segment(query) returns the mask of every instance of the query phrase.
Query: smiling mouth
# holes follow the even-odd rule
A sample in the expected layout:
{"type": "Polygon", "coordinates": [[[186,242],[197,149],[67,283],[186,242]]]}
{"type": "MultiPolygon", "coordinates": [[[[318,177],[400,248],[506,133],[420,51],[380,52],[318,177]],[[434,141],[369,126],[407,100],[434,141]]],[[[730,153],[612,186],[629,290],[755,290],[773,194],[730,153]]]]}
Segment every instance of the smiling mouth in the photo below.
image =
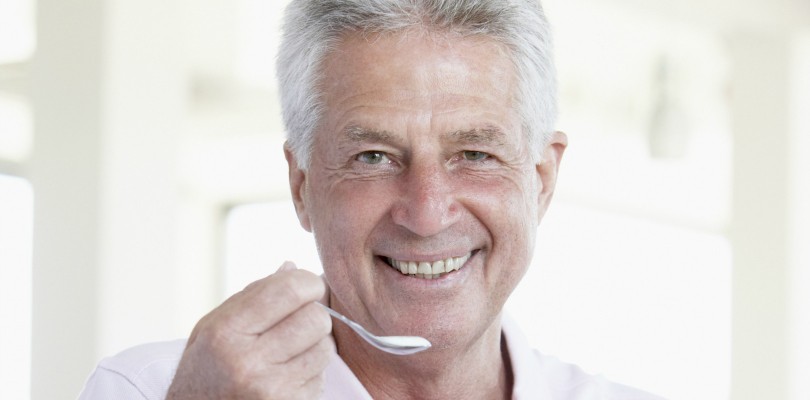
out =
{"type": "Polygon", "coordinates": [[[461,269],[473,253],[469,253],[463,256],[447,258],[447,259],[430,262],[403,261],[390,258],[385,258],[385,260],[390,266],[404,275],[410,276],[423,279],[437,279],[447,274],[455,271],[461,269]]]}

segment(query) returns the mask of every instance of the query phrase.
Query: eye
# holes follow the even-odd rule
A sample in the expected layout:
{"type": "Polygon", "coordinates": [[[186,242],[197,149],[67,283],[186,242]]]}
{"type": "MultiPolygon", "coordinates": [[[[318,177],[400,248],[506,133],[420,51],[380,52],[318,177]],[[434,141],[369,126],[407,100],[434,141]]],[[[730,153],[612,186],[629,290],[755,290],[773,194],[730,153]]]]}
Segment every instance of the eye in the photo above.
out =
{"type": "Polygon", "coordinates": [[[480,161],[488,159],[490,156],[489,154],[484,152],[478,151],[463,151],[462,154],[464,160],[469,161],[480,161]]]}
{"type": "Polygon", "coordinates": [[[355,156],[355,160],[363,163],[372,165],[386,163],[390,161],[388,157],[384,152],[378,151],[367,151],[359,154],[355,156]]]}

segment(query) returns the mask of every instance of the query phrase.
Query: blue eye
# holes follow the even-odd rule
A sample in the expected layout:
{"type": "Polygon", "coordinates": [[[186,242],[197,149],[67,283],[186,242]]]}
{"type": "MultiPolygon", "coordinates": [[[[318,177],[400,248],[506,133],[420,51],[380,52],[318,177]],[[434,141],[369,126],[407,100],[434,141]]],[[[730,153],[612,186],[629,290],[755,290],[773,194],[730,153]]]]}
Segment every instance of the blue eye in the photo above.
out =
{"type": "Polygon", "coordinates": [[[487,153],[478,151],[464,151],[462,154],[464,159],[468,161],[481,161],[486,159],[490,157],[491,156],[487,153]]]}
{"type": "Polygon", "coordinates": [[[359,154],[355,157],[356,160],[366,164],[380,164],[388,161],[388,156],[384,152],[376,151],[367,151],[359,154]]]}

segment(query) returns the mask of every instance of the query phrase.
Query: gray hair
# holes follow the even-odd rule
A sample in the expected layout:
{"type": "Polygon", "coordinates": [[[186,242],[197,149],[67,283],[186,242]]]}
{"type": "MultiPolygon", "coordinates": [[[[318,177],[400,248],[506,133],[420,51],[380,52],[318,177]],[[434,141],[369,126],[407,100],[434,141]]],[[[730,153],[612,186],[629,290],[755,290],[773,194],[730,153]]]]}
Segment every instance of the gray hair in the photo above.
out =
{"type": "Polygon", "coordinates": [[[553,62],[551,36],[548,23],[539,0],[292,0],[285,12],[284,32],[277,60],[277,75],[279,82],[284,123],[286,127],[288,144],[301,168],[309,168],[315,132],[323,112],[323,106],[317,90],[323,72],[320,66],[329,52],[335,48],[346,33],[375,34],[402,32],[414,28],[488,37],[504,45],[510,50],[512,62],[516,69],[519,88],[517,102],[524,132],[533,151],[535,159],[539,159],[542,148],[554,130],[557,112],[556,73],[553,62]]]}

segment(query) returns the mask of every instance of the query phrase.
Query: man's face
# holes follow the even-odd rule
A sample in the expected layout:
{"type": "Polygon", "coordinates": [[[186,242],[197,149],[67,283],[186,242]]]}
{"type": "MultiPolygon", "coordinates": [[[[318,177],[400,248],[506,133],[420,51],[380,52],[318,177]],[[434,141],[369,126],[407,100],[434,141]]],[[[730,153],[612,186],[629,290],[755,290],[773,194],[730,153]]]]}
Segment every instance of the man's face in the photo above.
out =
{"type": "Polygon", "coordinates": [[[531,156],[514,100],[517,91],[513,67],[503,47],[488,39],[430,36],[414,33],[365,39],[350,36],[325,59],[322,89],[325,111],[315,137],[311,166],[305,171],[297,169],[291,154],[291,186],[301,224],[315,235],[334,306],[379,335],[423,335],[439,348],[468,346],[492,326],[505,301],[524,274],[530,262],[537,227],[552,193],[557,166],[566,143],[560,133],[546,149],[540,164],[531,156]]]}

